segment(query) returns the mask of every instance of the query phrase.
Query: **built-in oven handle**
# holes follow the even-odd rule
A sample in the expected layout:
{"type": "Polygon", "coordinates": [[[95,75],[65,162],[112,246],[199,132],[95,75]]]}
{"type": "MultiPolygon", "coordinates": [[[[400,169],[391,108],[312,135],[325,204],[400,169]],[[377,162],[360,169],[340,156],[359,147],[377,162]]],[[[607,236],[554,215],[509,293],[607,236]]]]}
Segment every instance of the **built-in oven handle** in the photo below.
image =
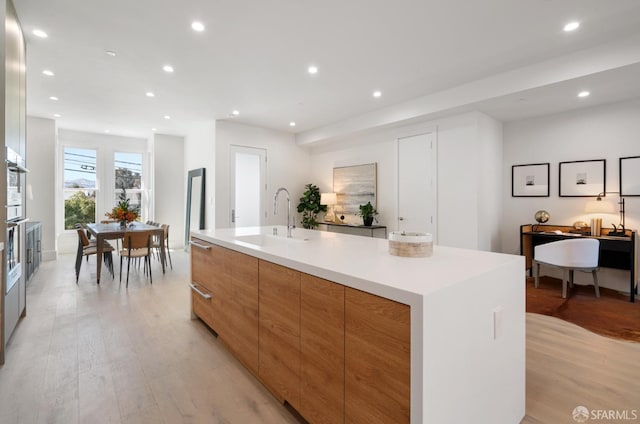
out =
{"type": "Polygon", "coordinates": [[[29,221],[30,219],[28,218],[26,218],[21,220],[15,221],[10,221],[6,222],[8,228],[9,227],[14,227],[20,225],[29,221]]]}
{"type": "Polygon", "coordinates": [[[202,297],[205,299],[211,299],[211,294],[205,293],[198,289],[196,285],[192,283],[193,284],[190,284],[191,289],[197,293],[202,297]]]}

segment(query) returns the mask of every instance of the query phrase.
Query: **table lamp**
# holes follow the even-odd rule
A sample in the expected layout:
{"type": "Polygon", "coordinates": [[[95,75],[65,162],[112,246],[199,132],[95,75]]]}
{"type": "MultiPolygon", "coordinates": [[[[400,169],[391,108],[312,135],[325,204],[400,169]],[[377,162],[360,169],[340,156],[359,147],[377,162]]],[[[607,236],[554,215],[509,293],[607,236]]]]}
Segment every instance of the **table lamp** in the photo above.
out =
{"type": "Polygon", "coordinates": [[[333,208],[337,203],[337,193],[321,193],[321,197],[320,204],[322,205],[326,205],[330,208],[325,216],[325,221],[330,222],[335,222],[335,216],[333,208]]]}

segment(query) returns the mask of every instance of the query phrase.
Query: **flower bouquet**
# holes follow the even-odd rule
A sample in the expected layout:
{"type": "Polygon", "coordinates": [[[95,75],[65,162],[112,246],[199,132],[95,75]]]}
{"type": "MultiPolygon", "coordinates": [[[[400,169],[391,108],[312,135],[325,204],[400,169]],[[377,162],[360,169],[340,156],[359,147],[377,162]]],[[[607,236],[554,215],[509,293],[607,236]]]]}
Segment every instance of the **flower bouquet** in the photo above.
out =
{"type": "Polygon", "coordinates": [[[105,215],[111,219],[119,221],[121,226],[125,226],[129,223],[137,219],[139,214],[139,207],[134,205],[130,205],[130,199],[126,197],[126,191],[123,189],[119,195],[118,204],[113,208],[111,212],[107,212],[105,215]]]}

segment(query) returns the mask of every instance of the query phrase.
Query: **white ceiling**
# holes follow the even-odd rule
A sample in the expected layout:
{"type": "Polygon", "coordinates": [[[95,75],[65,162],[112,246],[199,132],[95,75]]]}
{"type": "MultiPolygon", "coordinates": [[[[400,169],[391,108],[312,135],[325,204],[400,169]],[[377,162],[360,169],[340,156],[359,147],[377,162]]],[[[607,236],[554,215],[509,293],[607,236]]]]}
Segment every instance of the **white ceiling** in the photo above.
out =
{"type": "MultiPolygon", "coordinates": [[[[318,2],[303,0],[244,0],[224,1],[202,0],[14,0],[27,40],[27,114],[51,118],[58,112],[58,127],[133,136],[148,136],[152,127],[163,133],[184,135],[195,126],[214,119],[234,119],[238,122],[298,133],[309,131],[498,74],[557,58],[640,33],[640,1],[636,0],[394,0],[325,0],[318,2]],[[562,32],[563,24],[578,19],[582,26],[574,33],[562,32]],[[207,26],[203,33],[194,33],[189,24],[198,19],[207,26]],[[319,66],[319,73],[312,77],[305,71],[310,64],[319,66]],[[42,40],[31,33],[37,27],[50,35],[42,40]],[[174,66],[175,72],[169,75],[161,69],[166,63],[174,66]],[[53,78],[41,74],[44,68],[56,72],[53,78]],[[371,96],[376,88],[384,93],[379,100],[371,96]],[[229,117],[233,109],[241,111],[239,117],[229,117]],[[145,97],[147,90],[156,93],[154,98],[145,97]],[[107,55],[106,50],[117,52],[115,58],[107,55]],[[298,124],[295,128],[288,127],[291,120],[298,124]]],[[[475,107],[504,121],[640,96],[640,64],[541,87],[475,103],[475,107]],[[589,103],[576,101],[575,90],[594,82],[589,103]]]]}

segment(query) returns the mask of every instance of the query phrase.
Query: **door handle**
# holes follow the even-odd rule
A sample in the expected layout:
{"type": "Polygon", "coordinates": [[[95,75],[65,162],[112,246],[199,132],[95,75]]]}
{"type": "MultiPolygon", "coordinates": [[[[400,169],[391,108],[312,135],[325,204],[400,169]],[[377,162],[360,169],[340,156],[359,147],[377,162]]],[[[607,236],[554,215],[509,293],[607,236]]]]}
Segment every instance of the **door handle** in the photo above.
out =
{"type": "Polygon", "coordinates": [[[235,213],[235,209],[232,209],[231,212],[231,222],[234,223],[235,223],[235,218],[236,220],[235,213]]]}
{"type": "Polygon", "coordinates": [[[399,221],[404,221],[404,218],[403,217],[399,217],[399,221]]]}

